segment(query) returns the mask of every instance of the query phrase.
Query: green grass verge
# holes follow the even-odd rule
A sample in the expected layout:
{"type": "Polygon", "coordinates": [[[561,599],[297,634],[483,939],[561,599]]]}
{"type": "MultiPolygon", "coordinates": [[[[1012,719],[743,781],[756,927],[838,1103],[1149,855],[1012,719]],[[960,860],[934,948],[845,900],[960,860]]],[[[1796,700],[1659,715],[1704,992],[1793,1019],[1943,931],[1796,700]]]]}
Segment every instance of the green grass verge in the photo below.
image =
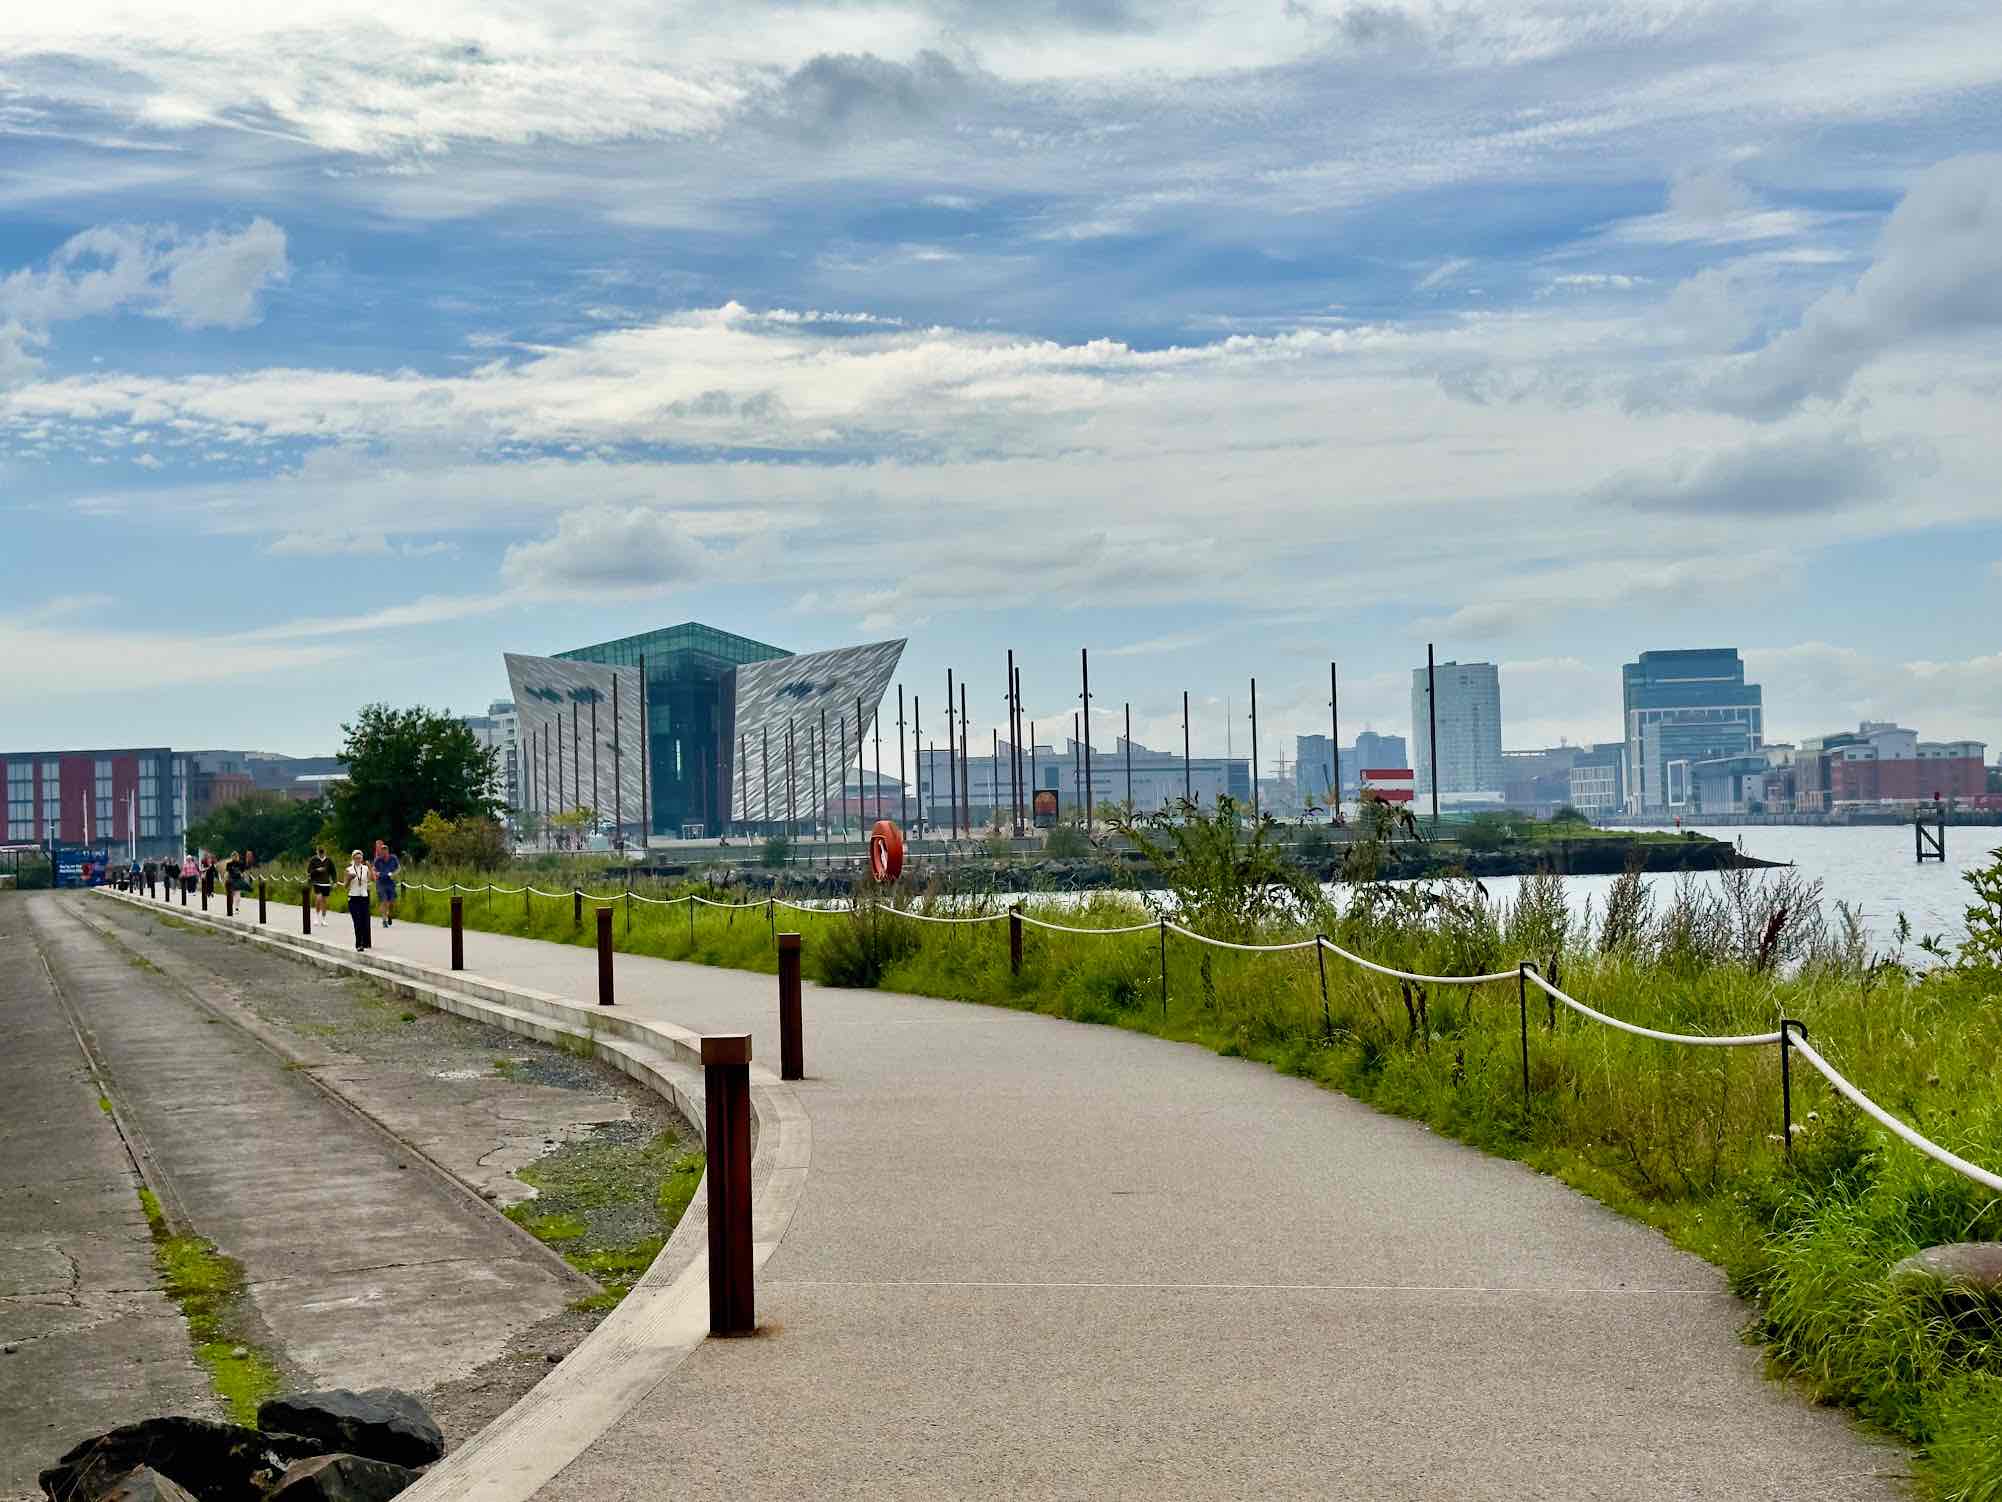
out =
{"type": "Polygon", "coordinates": [[[166,1295],[176,1303],[186,1323],[194,1357],[206,1372],[212,1388],[234,1421],[254,1426],[259,1405],[279,1391],[284,1379],[274,1360],[241,1332],[239,1319],[246,1286],[241,1264],[219,1253],[212,1243],[196,1235],[174,1233],[154,1193],[142,1187],[138,1193],[154,1242],[155,1261],[166,1295]]]}
{"type": "Polygon", "coordinates": [[[674,1133],[666,1130],[645,1139],[634,1138],[615,1124],[579,1141],[565,1144],[515,1174],[538,1191],[535,1198],[510,1207],[505,1214],[603,1286],[602,1292],[579,1300],[573,1308],[610,1308],[626,1295],[657,1257],[688,1206],[705,1167],[702,1152],[685,1148],[674,1133]]]}
{"type": "MultiPolygon", "coordinates": [[[[1751,1330],[1779,1371],[1917,1447],[1920,1492],[1947,1502],[2002,1502],[2002,1340],[1891,1284],[1887,1271],[1909,1252],[1937,1242],[2002,1237],[2002,1201],[1900,1145],[1859,1117],[1806,1068],[1794,1072],[1796,1138],[1791,1163],[1781,1148],[1777,1050],[1679,1049],[1605,1029],[1531,999],[1530,1101],[1523,1102],[1515,985],[1411,991],[1329,957],[1325,999],[1312,950],[1272,957],[1225,953],[1170,939],[1164,976],[1157,934],[1094,938],[1028,930],[1021,975],[1010,974],[1006,923],[967,928],[779,910],[777,925],[804,932],[804,971],[819,981],[1006,1006],[1154,1034],[1265,1062],[1557,1176],[1718,1264],[1755,1307],[1751,1330]]],[[[1920,971],[1864,949],[1842,922],[1795,910],[1790,933],[1809,932],[1790,966],[1761,962],[1759,913],[1745,896],[1708,906],[1692,886],[1621,931],[1572,924],[1552,888],[1500,909],[1456,885],[1432,906],[1391,901],[1318,914],[1280,939],[1318,928],[1354,951],[1413,972],[1481,973],[1533,956],[1574,995],[1616,1016],[1664,1030],[1720,1034],[1770,1031],[1782,1014],[1805,1022],[1817,1047],[1884,1106],[1975,1162],[2002,1163],[2002,972],[1977,966],[1920,971]]],[[[613,933],[621,951],[771,973],[777,962],[764,911],[723,912],[619,903],[613,933]]],[[[464,903],[468,928],[588,946],[594,923],[576,924],[569,900],[472,895],[464,903]]],[[[1132,898],[1115,894],[1046,911],[1060,922],[1105,928],[1133,920],[1132,898]]],[[[445,922],[446,898],[408,891],[399,913],[414,921],[445,922]]]]}

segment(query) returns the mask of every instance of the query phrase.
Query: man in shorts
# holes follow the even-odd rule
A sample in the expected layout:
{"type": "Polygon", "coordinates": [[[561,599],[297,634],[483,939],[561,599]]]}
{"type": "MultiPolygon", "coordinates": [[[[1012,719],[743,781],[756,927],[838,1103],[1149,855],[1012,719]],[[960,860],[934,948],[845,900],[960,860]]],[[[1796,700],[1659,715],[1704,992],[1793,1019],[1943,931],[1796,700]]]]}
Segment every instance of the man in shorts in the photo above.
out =
{"type": "Polygon", "coordinates": [[[316,846],[306,865],[306,875],[313,894],[313,903],[322,926],[327,922],[328,903],[336,872],[334,864],[321,847],[316,846]]]}
{"type": "Polygon", "coordinates": [[[377,900],[382,910],[384,929],[392,925],[396,898],[396,874],[400,867],[399,859],[389,851],[385,841],[378,839],[375,844],[375,851],[372,865],[375,879],[377,900]]]}

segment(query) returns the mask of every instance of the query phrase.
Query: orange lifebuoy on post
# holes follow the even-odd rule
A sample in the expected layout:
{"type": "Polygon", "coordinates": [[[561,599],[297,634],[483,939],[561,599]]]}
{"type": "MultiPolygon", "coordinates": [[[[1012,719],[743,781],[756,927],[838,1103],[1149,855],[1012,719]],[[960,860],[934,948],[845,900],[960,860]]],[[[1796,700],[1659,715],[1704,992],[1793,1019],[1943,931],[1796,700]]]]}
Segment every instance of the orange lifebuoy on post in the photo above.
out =
{"type": "Polygon", "coordinates": [[[869,860],[871,875],[879,883],[894,882],[899,876],[903,867],[904,844],[900,831],[894,823],[886,819],[878,821],[872,828],[869,843],[869,860]]]}

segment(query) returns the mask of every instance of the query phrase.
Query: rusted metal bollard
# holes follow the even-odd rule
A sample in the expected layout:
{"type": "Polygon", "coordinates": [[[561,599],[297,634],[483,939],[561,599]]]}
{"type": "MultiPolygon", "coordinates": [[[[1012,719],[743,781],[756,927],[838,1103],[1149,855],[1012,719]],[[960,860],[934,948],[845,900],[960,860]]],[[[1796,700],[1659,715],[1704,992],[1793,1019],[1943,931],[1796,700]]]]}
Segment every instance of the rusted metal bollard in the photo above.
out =
{"type": "Polygon", "coordinates": [[[312,912],[312,884],[302,879],[301,900],[302,934],[310,935],[312,928],[311,920],[312,912]]]}
{"type": "Polygon", "coordinates": [[[258,886],[258,921],[261,926],[268,922],[268,890],[266,881],[261,877],[258,886]]]}
{"type": "Polygon", "coordinates": [[[1023,921],[1019,908],[1009,911],[1009,951],[1011,975],[1017,977],[1021,974],[1023,950],[1023,921]]]}
{"type": "Polygon", "coordinates": [[[803,1079],[803,1051],[801,997],[801,972],[802,936],[796,932],[778,933],[779,1020],[781,1047],[781,1077],[785,1080],[803,1079]]]}
{"type": "Polygon", "coordinates": [[[188,885],[185,878],[177,878],[177,884],[180,889],[181,905],[188,906],[188,885]]]}
{"type": "Polygon", "coordinates": [[[596,908],[596,943],[598,963],[598,1005],[603,1006],[614,1006],[612,910],[608,905],[596,908]]]}
{"type": "Polygon", "coordinates": [[[224,883],[225,917],[234,917],[234,898],[235,894],[233,882],[226,877],[224,883]]]}
{"type": "Polygon", "coordinates": [[[573,888],[573,922],[575,926],[581,927],[582,919],[583,895],[581,889],[573,888]]]}
{"type": "Polygon", "coordinates": [[[455,971],[464,970],[464,959],[463,898],[454,894],[450,899],[450,968],[455,971]]]}
{"type": "Polygon", "coordinates": [[[710,1314],[710,1333],[720,1336],[748,1334],[755,1329],[755,1301],[752,1270],[752,1238],[749,1062],[752,1054],[749,1034],[704,1035],[701,1044],[706,1100],[710,1314]]]}

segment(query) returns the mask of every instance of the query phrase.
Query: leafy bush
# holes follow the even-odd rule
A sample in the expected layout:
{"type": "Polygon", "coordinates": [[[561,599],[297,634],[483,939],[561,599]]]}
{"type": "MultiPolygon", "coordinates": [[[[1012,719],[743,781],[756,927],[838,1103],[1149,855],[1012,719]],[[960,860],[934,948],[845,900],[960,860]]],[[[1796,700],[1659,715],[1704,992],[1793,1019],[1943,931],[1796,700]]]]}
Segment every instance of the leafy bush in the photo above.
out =
{"type": "Polygon", "coordinates": [[[792,842],[786,835],[776,833],[767,836],[762,843],[760,850],[760,863],[767,867],[783,867],[793,854],[792,842]]]}
{"type": "Polygon", "coordinates": [[[1052,826],[1047,832],[1044,849],[1047,856],[1059,859],[1088,858],[1092,853],[1092,846],[1082,827],[1073,821],[1052,826]]]}
{"type": "Polygon", "coordinates": [[[494,819],[476,816],[449,821],[434,810],[426,814],[413,831],[415,842],[424,850],[426,859],[485,872],[496,870],[508,863],[511,852],[505,829],[494,819]]]}

